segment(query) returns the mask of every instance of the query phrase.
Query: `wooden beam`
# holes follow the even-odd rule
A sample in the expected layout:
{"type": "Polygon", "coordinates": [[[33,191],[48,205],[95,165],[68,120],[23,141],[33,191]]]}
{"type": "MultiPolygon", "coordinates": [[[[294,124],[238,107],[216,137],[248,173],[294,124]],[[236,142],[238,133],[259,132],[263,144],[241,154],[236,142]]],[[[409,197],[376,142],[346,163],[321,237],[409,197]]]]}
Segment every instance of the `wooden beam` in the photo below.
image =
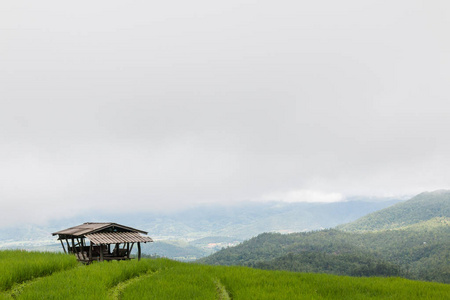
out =
{"type": "Polygon", "coordinates": [[[103,261],[104,260],[103,249],[103,244],[100,244],[100,261],[103,261]]]}
{"type": "Polygon", "coordinates": [[[62,240],[60,240],[61,244],[65,254],[67,254],[64,244],[62,240]]]}
{"type": "Polygon", "coordinates": [[[130,256],[130,247],[129,242],[126,243],[127,251],[127,257],[129,260],[130,256]]]}
{"type": "Polygon", "coordinates": [[[80,246],[81,252],[83,259],[83,260],[87,260],[86,259],[84,252],[84,239],[82,236],[81,240],[81,244],[80,246]]]}
{"type": "Polygon", "coordinates": [[[71,241],[72,239],[72,253],[76,254],[77,252],[75,246],[75,241],[73,237],[72,237],[71,241]]]}
{"type": "Polygon", "coordinates": [[[137,243],[138,249],[138,260],[142,259],[141,258],[141,247],[140,242],[137,243]]]}
{"type": "Polygon", "coordinates": [[[68,239],[65,239],[67,245],[67,249],[68,253],[72,253],[71,252],[68,239]]]}
{"type": "Polygon", "coordinates": [[[92,241],[90,241],[89,246],[89,262],[92,262],[92,250],[93,246],[92,241]]]}

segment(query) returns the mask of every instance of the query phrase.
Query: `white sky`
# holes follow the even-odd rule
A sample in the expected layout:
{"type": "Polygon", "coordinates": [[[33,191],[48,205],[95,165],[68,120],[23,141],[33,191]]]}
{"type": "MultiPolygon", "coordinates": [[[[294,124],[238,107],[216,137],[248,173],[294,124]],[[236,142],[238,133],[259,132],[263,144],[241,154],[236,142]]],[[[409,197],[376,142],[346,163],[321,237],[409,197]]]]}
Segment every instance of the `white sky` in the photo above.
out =
{"type": "Polygon", "coordinates": [[[337,201],[348,195],[394,195],[411,194],[450,186],[450,1],[440,1],[298,1],[179,1],[16,1],[1,1],[0,10],[0,224],[20,220],[43,220],[58,212],[71,214],[112,205],[113,210],[148,209],[173,209],[200,202],[230,203],[244,200],[337,201]]]}

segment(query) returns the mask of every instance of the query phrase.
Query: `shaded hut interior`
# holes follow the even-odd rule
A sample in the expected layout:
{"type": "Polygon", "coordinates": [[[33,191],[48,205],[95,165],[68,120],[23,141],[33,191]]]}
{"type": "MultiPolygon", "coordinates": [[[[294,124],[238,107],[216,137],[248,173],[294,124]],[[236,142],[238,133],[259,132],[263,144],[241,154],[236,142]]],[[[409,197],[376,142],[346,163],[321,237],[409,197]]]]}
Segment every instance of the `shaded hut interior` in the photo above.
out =
{"type": "Polygon", "coordinates": [[[147,236],[147,232],[137,229],[115,223],[106,223],[89,222],[76,226],[72,227],[53,233],[53,236],[58,235],[58,239],[61,243],[64,252],[76,255],[78,260],[85,263],[91,263],[92,261],[125,260],[129,259],[134,246],[137,246],[138,257],[139,261],[141,257],[141,243],[154,242],[151,238],[147,236]]]}

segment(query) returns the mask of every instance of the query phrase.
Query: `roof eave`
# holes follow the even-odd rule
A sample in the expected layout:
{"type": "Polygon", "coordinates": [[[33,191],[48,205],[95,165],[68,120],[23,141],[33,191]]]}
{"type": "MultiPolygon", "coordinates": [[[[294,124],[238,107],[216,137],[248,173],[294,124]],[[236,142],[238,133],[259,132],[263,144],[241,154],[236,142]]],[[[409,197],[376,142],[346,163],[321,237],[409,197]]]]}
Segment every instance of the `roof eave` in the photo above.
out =
{"type": "MultiPolygon", "coordinates": [[[[149,233],[148,232],[134,228],[115,223],[105,223],[104,226],[99,227],[94,229],[83,232],[83,230],[78,230],[83,233],[79,234],[65,233],[69,230],[77,228],[80,225],[71,227],[57,232],[52,233],[52,236],[59,235],[64,235],[76,237],[82,237],[86,235],[87,234],[95,233],[100,231],[106,228],[113,226],[125,229],[130,231],[131,232],[138,232],[146,235],[149,233]]],[[[81,225],[86,224],[88,224],[91,222],[86,222],[81,225]]]]}

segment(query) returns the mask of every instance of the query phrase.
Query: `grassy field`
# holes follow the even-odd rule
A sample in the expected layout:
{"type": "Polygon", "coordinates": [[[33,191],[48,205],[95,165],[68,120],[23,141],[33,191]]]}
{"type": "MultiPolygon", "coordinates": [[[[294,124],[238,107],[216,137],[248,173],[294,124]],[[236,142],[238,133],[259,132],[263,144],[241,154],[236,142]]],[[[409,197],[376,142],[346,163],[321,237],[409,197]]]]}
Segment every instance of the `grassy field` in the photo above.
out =
{"type": "Polygon", "coordinates": [[[35,252],[13,251],[0,251],[0,292],[10,289],[15,284],[23,282],[35,278],[49,275],[55,272],[72,268],[79,265],[74,256],[70,256],[60,253],[45,253],[35,252]]]}
{"type": "Polygon", "coordinates": [[[450,299],[450,285],[409,280],[398,278],[361,278],[320,274],[299,273],[280,271],[266,271],[242,267],[209,266],[183,263],[165,259],[145,259],[138,261],[96,263],[89,266],[79,265],[72,256],[60,254],[14,251],[1,251],[0,256],[0,299],[203,299],[235,299],[352,299],[450,299]]]}

